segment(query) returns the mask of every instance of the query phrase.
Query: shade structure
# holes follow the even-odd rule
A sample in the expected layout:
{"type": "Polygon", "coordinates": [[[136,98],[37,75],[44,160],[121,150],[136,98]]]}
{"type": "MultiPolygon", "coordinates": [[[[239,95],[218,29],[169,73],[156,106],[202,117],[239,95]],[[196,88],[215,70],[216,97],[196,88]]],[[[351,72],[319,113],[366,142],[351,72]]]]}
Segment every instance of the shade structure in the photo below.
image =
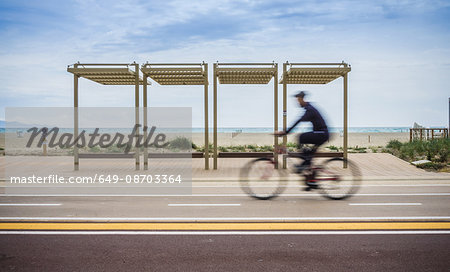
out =
{"type": "MultiPolygon", "coordinates": [[[[215,63],[213,67],[213,74],[214,82],[213,80],[214,90],[213,98],[214,104],[214,117],[213,140],[214,144],[213,159],[213,168],[217,170],[218,160],[218,154],[217,150],[218,146],[217,137],[217,94],[218,84],[268,84],[274,78],[274,131],[277,131],[278,125],[278,63],[215,63]]],[[[274,136],[274,143],[276,147],[278,144],[278,138],[274,136]]],[[[278,156],[273,156],[276,161],[278,156]]],[[[238,157],[244,157],[243,155],[238,157]]]]}
{"type": "MultiPolygon", "coordinates": [[[[204,85],[204,124],[205,128],[204,133],[204,152],[203,156],[205,160],[205,170],[209,170],[209,141],[208,110],[208,64],[204,63],[159,63],[147,63],[140,68],[144,76],[144,82],[146,82],[147,77],[149,77],[160,85],[204,85]]],[[[144,83],[143,87],[144,91],[144,125],[147,125],[147,85],[144,83]]],[[[148,161],[148,155],[146,147],[144,150],[144,169],[147,169],[148,161]]],[[[147,138],[145,134],[143,138],[147,138]]]]}
{"type": "Polygon", "coordinates": [[[141,70],[143,74],[149,77],[156,82],[161,85],[201,85],[208,84],[207,72],[203,64],[148,64],[148,63],[142,67],[141,70]]]}
{"type": "MultiPolygon", "coordinates": [[[[136,71],[131,70],[127,67],[122,68],[112,67],[103,67],[99,68],[85,67],[80,67],[68,68],[67,71],[76,75],[79,77],[82,77],[104,85],[136,85],[136,71]]],[[[139,85],[143,85],[143,79],[139,77],[139,85]]]]}
{"type": "Polygon", "coordinates": [[[290,68],[280,81],[281,84],[283,84],[285,80],[287,84],[325,84],[329,83],[334,80],[345,75],[352,69],[348,67],[329,68],[327,67],[322,67],[320,68],[290,68]]]}
{"type": "Polygon", "coordinates": [[[222,67],[217,70],[217,77],[220,84],[268,84],[274,76],[274,68],[254,68],[250,67],[244,68],[234,68],[222,67]]]}
{"type": "MultiPolygon", "coordinates": [[[[283,73],[279,83],[283,85],[283,128],[285,132],[287,128],[287,85],[292,84],[327,84],[341,77],[343,78],[343,95],[344,99],[343,104],[344,111],[343,122],[343,156],[346,160],[348,156],[348,79],[347,75],[351,70],[350,65],[344,62],[340,63],[291,63],[287,62],[283,64],[283,73]]],[[[287,137],[283,136],[283,144],[287,145],[287,137]]],[[[283,168],[286,168],[286,162],[284,159],[283,164],[283,168]]],[[[348,166],[345,159],[344,161],[344,167],[348,166]]]]}
{"type": "MultiPolygon", "coordinates": [[[[68,66],[67,71],[74,75],[74,138],[78,139],[78,91],[78,81],[80,77],[88,79],[100,84],[107,85],[135,85],[135,125],[139,124],[139,85],[145,84],[144,83],[143,79],[139,77],[139,65],[136,63],[126,64],[122,63],[118,64],[85,63],[83,64],[79,62],[68,66]],[[131,71],[130,66],[135,69],[131,71]]],[[[79,151],[76,143],[74,146],[74,170],[79,170],[79,151]]],[[[140,170],[140,160],[139,149],[137,149],[135,153],[135,166],[136,170],[140,170]]],[[[136,135],[139,136],[139,128],[137,128],[136,135]]]]}

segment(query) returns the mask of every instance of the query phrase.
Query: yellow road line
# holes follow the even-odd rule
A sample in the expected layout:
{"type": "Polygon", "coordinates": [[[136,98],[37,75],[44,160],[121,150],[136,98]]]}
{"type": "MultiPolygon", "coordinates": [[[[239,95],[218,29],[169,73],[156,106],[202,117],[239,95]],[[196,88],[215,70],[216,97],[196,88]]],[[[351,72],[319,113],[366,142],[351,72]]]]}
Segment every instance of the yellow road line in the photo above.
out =
{"type": "Polygon", "coordinates": [[[424,230],[435,229],[450,229],[450,222],[358,222],[352,223],[348,222],[342,223],[322,223],[311,222],[307,223],[0,223],[0,230],[416,230],[420,229],[424,230]]]}

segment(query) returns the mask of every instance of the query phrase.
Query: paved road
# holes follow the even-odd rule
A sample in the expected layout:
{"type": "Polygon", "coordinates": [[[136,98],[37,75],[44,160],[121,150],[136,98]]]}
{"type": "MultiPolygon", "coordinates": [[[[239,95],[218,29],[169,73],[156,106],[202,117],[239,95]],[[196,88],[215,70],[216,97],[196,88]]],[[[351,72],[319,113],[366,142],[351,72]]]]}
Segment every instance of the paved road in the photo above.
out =
{"type": "Polygon", "coordinates": [[[218,236],[204,235],[182,236],[122,235],[3,235],[0,239],[0,271],[234,271],[389,271],[447,271],[450,266],[448,255],[450,248],[450,235],[302,235],[218,236]]]}
{"type": "Polygon", "coordinates": [[[0,196],[0,219],[4,218],[18,220],[25,218],[44,218],[48,217],[69,218],[126,218],[130,219],[149,218],[149,220],[167,220],[185,218],[190,221],[205,218],[223,218],[227,221],[231,218],[296,218],[371,217],[450,217],[450,181],[424,181],[398,181],[366,182],[357,195],[351,198],[341,201],[331,201],[324,198],[315,192],[303,192],[302,187],[293,184],[279,197],[270,201],[255,200],[247,197],[235,183],[228,183],[221,185],[209,183],[194,183],[193,195],[159,196],[6,196],[0,196]]]}
{"type": "Polygon", "coordinates": [[[450,181],[440,180],[405,181],[380,181],[365,182],[358,195],[343,201],[330,201],[313,192],[302,192],[300,187],[290,186],[282,196],[272,201],[261,201],[250,199],[233,183],[195,183],[192,196],[0,196],[0,271],[191,271],[325,271],[333,269],[339,271],[377,271],[381,270],[398,271],[445,271],[450,265],[448,254],[450,247],[450,181]]]}

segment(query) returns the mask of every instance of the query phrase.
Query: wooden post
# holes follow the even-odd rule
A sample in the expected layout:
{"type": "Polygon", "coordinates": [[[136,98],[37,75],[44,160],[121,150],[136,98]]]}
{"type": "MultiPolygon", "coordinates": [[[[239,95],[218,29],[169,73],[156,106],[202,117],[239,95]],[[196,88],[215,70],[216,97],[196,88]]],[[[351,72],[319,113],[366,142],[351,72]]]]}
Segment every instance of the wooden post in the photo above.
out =
{"type": "Polygon", "coordinates": [[[213,143],[214,147],[213,154],[213,169],[217,171],[217,155],[218,157],[217,150],[217,70],[217,63],[214,63],[213,66],[213,109],[214,107],[213,114],[213,143]]]}
{"type": "Polygon", "coordinates": [[[205,76],[204,95],[204,123],[205,129],[204,133],[205,133],[204,137],[205,145],[204,152],[205,166],[205,170],[209,170],[209,140],[208,111],[208,65],[207,63],[203,63],[203,64],[205,72],[204,78],[205,76]]]}
{"type": "MultiPolygon", "coordinates": [[[[78,80],[79,76],[75,74],[74,75],[74,138],[75,142],[74,147],[74,170],[77,171],[79,170],[79,159],[78,140],[77,142],[78,136],[78,80]]],[[[79,66],[76,64],[74,64],[74,68],[76,68],[79,66]]]]}
{"type": "MultiPolygon", "coordinates": [[[[134,65],[135,67],[135,125],[139,125],[139,65],[135,63],[134,65]]],[[[134,163],[136,164],[135,169],[138,170],[140,169],[140,156],[139,147],[136,148],[135,158],[136,162],[134,163]]],[[[135,145],[138,141],[139,137],[139,129],[137,126],[136,131],[135,145]]]]}
{"type": "MultiPolygon", "coordinates": [[[[343,156],[345,160],[348,158],[348,77],[347,73],[345,73],[343,82],[344,88],[344,112],[343,123],[344,127],[343,152],[343,156]]],[[[347,161],[344,161],[344,168],[347,168],[347,161]]],[[[344,66],[347,67],[347,65],[344,66]]]]}
{"type": "MultiPolygon", "coordinates": [[[[287,72],[287,68],[288,62],[284,63],[283,64],[283,75],[282,73],[283,81],[283,131],[287,131],[287,76],[288,78],[287,72]]],[[[287,161],[286,157],[283,157],[283,169],[287,169],[287,161]]],[[[284,136],[283,137],[283,145],[285,149],[287,145],[287,135],[286,135],[284,136]]]]}
{"type": "Polygon", "coordinates": [[[414,129],[410,128],[410,142],[412,142],[413,134],[413,130],[414,129]]]}
{"type": "MultiPolygon", "coordinates": [[[[143,124],[144,128],[148,126],[148,118],[147,91],[147,78],[148,78],[146,74],[144,74],[143,77],[143,105],[144,111],[143,120],[143,124]]],[[[144,156],[143,158],[144,170],[148,170],[148,149],[147,144],[145,144],[144,149],[144,156]]],[[[148,132],[148,128],[144,130],[144,143],[147,143],[148,132]]]]}
{"type": "MultiPolygon", "coordinates": [[[[278,64],[274,64],[274,132],[275,134],[278,130],[278,64]]],[[[278,149],[278,137],[274,135],[274,154],[275,168],[278,169],[278,154],[276,150],[278,149]]]]}
{"type": "Polygon", "coordinates": [[[47,156],[47,139],[45,136],[43,144],[43,156],[47,156]]]}

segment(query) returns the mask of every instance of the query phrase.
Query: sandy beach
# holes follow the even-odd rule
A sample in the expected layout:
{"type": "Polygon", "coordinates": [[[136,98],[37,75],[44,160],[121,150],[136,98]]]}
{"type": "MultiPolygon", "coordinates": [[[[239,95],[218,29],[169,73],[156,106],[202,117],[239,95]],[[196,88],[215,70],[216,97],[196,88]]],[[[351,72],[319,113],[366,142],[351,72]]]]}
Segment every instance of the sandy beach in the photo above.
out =
{"type": "MultiPolygon", "coordinates": [[[[377,147],[381,146],[383,147],[391,140],[395,139],[404,142],[409,141],[409,133],[377,133],[349,133],[349,147],[377,147]]],[[[241,133],[237,135],[232,135],[232,133],[218,133],[218,145],[221,146],[246,145],[252,144],[253,145],[273,145],[273,136],[266,133],[241,133]]],[[[331,146],[342,147],[343,143],[343,137],[338,133],[332,133],[329,142],[323,146],[331,146]]],[[[192,133],[192,142],[198,146],[204,146],[204,133],[192,133]]],[[[5,133],[0,133],[0,147],[5,149],[5,133]]],[[[297,142],[298,134],[292,134],[288,136],[288,142],[297,142]]],[[[211,144],[213,140],[212,132],[208,137],[211,144]]],[[[26,138],[17,138],[18,142],[22,142],[26,138]]],[[[283,138],[279,138],[279,142],[281,142],[283,138]]],[[[19,144],[23,146],[23,143],[19,144]]]]}
{"type": "MultiPolygon", "coordinates": [[[[395,139],[404,142],[409,141],[409,133],[349,133],[348,140],[348,147],[359,147],[384,146],[391,140],[395,139]]],[[[250,144],[257,145],[273,145],[274,140],[272,135],[265,133],[243,133],[233,136],[232,133],[218,133],[218,146],[246,145],[250,144]]],[[[331,133],[330,141],[324,145],[327,146],[343,147],[343,137],[338,133],[331,133]]],[[[200,133],[193,133],[192,136],[193,143],[200,146],[204,145],[204,135],[200,133]]],[[[288,136],[288,142],[297,142],[297,138],[299,134],[292,134],[288,136]]],[[[212,143],[213,137],[211,133],[209,141],[212,143]]],[[[279,138],[279,142],[281,142],[283,138],[279,138]]]]}

